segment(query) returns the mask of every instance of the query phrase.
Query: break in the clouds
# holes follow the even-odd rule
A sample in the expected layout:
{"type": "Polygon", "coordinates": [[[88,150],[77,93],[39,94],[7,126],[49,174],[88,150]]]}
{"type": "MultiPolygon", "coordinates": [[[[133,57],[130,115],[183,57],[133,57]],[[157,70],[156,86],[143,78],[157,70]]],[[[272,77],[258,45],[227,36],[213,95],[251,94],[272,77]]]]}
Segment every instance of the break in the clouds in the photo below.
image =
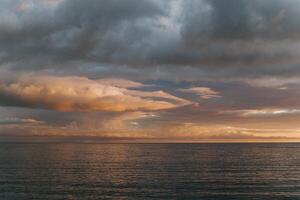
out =
{"type": "Polygon", "coordinates": [[[202,87],[192,87],[194,88],[182,89],[181,89],[176,90],[182,92],[187,93],[191,93],[196,95],[199,96],[204,99],[217,98],[221,97],[218,92],[211,89],[212,88],[202,87]]]}
{"type": "Polygon", "coordinates": [[[84,135],[163,138],[181,137],[200,138],[247,138],[256,139],[260,137],[296,137],[299,131],[300,103],[300,67],[300,0],[166,0],[22,0],[0,0],[0,118],[1,134],[84,135]]]}

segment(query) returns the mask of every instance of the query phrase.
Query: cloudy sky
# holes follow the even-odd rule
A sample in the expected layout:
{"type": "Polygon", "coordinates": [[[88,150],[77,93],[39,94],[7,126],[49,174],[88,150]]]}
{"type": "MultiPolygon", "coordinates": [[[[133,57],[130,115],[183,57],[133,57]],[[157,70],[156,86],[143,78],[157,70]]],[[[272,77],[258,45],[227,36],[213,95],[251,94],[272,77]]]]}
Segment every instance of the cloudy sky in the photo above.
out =
{"type": "Polygon", "coordinates": [[[154,0],[0,0],[0,137],[65,136],[111,138],[173,140],[213,140],[229,141],[299,140],[300,136],[300,0],[154,0]]]}

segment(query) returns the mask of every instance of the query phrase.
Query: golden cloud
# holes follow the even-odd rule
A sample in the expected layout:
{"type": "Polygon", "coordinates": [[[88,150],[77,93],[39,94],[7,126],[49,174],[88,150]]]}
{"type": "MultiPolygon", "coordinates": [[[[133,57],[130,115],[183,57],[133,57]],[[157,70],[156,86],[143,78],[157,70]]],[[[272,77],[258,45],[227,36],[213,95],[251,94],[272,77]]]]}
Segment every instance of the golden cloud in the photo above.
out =
{"type": "Polygon", "coordinates": [[[211,126],[207,125],[202,125],[191,123],[180,123],[172,126],[166,127],[165,133],[169,134],[165,136],[170,138],[174,137],[199,139],[203,138],[206,139],[246,139],[275,139],[286,138],[284,139],[293,138],[300,138],[300,129],[274,129],[258,128],[254,128],[236,127],[219,125],[219,126],[215,125],[211,126]]]}
{"type": "Polygon", "coordinates": [[[0,96],[4,101],[6,105],[17,106],[21,106],[35,108],[45,108],[63,112],[80,111],[78,112],[101,111],[113,111],[117,112],[124,111],[153,110],[169,109],[181,106],[186,105],[190,102],[161,91],[153,92],[149,92],[137,90],[130,90],[129,88],[117,87],[116,80],[114,80],[114,85],[109,85],[107,81],[93,80],[83,77],[66,77],[44,76],[35,77],[31,75],[29,76],[24,76],[12,83],[8,84],[0,83],[0,96]]]}

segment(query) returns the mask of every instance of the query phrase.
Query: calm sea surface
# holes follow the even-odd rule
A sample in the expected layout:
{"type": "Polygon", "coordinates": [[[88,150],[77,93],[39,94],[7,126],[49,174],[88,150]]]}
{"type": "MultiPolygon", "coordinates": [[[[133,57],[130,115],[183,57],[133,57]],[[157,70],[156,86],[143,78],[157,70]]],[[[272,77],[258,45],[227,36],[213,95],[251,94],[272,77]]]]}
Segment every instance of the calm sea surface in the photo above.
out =
{"type": "Polygon", "coordinates": [[[215,200],[236,199],[240,200],[247,199],[300,199],[300,144],[7,144],[1,143],[0,148],[0,200],[39,199],[43,200],[54,199],[76,199],[80,200],[89,199],[184,199],[208,199],[215,200]]]}

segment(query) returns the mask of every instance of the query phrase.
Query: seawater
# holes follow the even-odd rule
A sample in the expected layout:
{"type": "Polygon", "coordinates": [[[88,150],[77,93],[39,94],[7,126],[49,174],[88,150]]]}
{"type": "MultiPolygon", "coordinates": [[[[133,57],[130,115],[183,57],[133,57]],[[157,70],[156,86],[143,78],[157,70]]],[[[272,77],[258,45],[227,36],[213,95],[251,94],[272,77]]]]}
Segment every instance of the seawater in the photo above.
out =
{"type": "Polygon", "coordinates": [[[11,143],[0,143],[0,200],[39,199],[43,200],[70,199],[74,200],[95,199],[127,199],[131,200],[142,199],[224,200],[231,199],[241,200],[246,199],[279,199],[300,199],[300,144],[295,143],[269,144],[114,144],[42,143],[33,144],[11,143]]]}

